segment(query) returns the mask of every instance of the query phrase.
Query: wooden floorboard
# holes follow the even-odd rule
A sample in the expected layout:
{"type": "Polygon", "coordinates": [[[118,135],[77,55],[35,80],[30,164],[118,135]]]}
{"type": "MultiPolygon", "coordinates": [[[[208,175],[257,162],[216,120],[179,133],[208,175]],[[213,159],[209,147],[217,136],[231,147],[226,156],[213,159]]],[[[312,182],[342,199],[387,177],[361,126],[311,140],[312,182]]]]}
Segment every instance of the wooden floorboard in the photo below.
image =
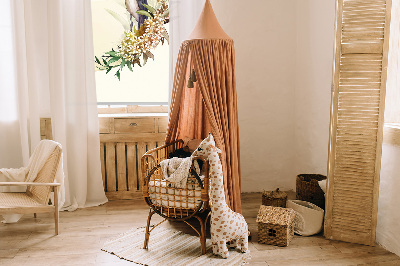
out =
{"type": "MultiPolygon", "coordinates": [[[[51,214],[38,214],[38,218],[34,219],[32,215],[26,215],[16,224],[0,224],[0,265],[101,265],[134,265],[115,256],[104,252],[100,250],[104,242],[130,229],[145,226],[148,213],[148,206],[141,200],[121,200],[109,202],[101,206],[82,209],[72,212],[60,212],[60,232],[59,236],[54,236],[54,226],[51,214]]],[[[281,266],[290,265],[400,265],[400,258],[394,254],[378,246],[373,247],[328,240],[321,235],[309,237],[295,236],[289,247],[277,247],[257,243],[257,225],[255,221],[261,198],[261,193],[245,193],[242,198],[243,206],[243,213],[249,225],[252,237],[250,244],[251,258],[250,265],[277,265],[281,266]]],[[[189,227],[182,223],[165,223],[161,226],[181,229],[188,233],[193,233],[189,227]]],[[[152,222],[156,223],[163,220],[155,215],[152,222]]]]}

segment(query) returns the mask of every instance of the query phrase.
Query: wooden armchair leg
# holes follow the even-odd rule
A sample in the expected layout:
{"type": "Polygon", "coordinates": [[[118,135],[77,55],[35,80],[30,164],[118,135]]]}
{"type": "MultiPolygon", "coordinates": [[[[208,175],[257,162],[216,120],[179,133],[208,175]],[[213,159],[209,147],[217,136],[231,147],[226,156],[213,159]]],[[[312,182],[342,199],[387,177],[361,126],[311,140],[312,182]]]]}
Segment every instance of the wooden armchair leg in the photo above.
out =
{"type": "Polygon", "coordinates": [[[144,243],[144,247],[142,248],[147,249],[148,249],[149,238],[150,234],[149,230],[151,218],[152,216],[155,212],[150,208],[149,214],[147,222],[145,237],[144,243]]]}
{"type": "Polygon", "coordinates": [[[54,204],[55,208],[54,212],[55,226],[55,234],[58,235],[59,233],[59,214],[58,197],[58,187],[54,187],[54,204]]]}
{"type": "Polygon", "coordinates": [[[58,209],[55,209],[55,214],[54,212],[55,220],[55,234],[58,235],[59,233],[59,213],[58,209]]]}

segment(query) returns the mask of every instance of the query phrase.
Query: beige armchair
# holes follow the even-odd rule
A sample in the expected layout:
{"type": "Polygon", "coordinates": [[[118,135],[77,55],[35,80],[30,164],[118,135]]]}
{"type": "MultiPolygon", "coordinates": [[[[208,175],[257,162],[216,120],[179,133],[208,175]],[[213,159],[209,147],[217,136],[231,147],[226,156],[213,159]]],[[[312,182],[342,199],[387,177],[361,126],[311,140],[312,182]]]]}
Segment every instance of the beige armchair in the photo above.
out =
{"type": "Polygon", "coordinates": [[[58,235],[59,210],[58,205],[58,191],[61,183],[54,183],[56,174],[61,157],[62,151],[60,147],[56,145],[56,147],[38,173],[33,182],[0,182],[0,186],[27,186],[27,190],[24,192],[0,192],[0,215],[7,214],[21,214],[34,213],[36,218],[36,213],[54,212],[55,226],[55,234],[58,235]],[[54,203],[50,205],[49,202],[50,193],[54,191],[54,203]]]}

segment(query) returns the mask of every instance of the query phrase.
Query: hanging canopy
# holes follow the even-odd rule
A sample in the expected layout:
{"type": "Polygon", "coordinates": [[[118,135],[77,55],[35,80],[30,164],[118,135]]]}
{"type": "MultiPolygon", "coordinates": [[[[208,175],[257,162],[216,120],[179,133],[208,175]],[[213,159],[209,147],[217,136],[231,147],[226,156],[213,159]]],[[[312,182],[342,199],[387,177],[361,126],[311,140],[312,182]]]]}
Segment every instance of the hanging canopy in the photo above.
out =
{"type": "Polygon", "coordinates": [[[188,40],[184,41],[181,45],[176,65],[170,109],[169,125],[166,140],[166,144],[178,139],[204,139],[210,131],[215,139],[217,147],[222,150],[221,160],[223,169],[226,200],[231,209],[237,212],[241,212],[241,190],[240,167],[239,135],[235,73],[235,56],[233,40],[225,33],[219,24],[212,9],[210,2],[207,0],[194,30],[188,40]]]}

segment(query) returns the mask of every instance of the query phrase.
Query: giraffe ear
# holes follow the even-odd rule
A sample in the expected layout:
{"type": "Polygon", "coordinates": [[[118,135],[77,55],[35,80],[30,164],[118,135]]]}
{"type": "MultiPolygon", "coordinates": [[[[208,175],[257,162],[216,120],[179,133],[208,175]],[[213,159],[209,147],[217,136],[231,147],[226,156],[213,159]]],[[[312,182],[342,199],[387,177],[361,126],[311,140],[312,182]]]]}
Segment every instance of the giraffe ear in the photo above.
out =
{"type": "Polygon", "coordinates": [[[217,153],[222,154],[222,151],[220,149],[213,145],[210,145],[217,153]]]}

